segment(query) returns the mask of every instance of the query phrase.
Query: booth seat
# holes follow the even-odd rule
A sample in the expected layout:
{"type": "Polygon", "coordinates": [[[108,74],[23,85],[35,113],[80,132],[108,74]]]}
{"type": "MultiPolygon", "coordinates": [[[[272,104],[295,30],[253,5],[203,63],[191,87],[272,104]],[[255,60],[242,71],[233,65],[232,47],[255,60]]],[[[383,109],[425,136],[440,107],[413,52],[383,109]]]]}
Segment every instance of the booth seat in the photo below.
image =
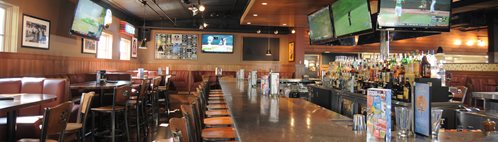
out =
{"type": "MultiPolygon", "coordinates": [[[[36,105],[18,110],[17,127],[17,135],[19,138],[24,137],[32,137],[34,136],[33,132],[35,132],[37,128],[34,124],[38,121],[40,121],[41,115],[43,115],[43,109],[47,107],[52,107],[67,101],[70,99],[67,92],[69,89],[67,79],[58,79],[40,78],[25,77],[21,78],[4,78],[0,79],[0,94],[28,93],[39,94],[45,94],[54,95],[58,97],[54,101],[48,102],[40,105],[36,105]]],[[[4,141],[5,136],[6,132],[6,112],[0,112],[0,141],[4,141]]]]}
{"type": "MultiPolygon", "coordinates": [[[[449,81],[449,85],[452,86],[465,86],[470,90],[468,90],[466,95],[471,97],[466,97],[466,102],[472,102],[472,92],[494,92],[498,91],[496,86],[498,83],[498,72],[486,72],[466,71],[450,71],[449,74],[451,74],[451,80],[449,81]]],[[[471,104],[466,104],[469,105],[471,104]]]]}

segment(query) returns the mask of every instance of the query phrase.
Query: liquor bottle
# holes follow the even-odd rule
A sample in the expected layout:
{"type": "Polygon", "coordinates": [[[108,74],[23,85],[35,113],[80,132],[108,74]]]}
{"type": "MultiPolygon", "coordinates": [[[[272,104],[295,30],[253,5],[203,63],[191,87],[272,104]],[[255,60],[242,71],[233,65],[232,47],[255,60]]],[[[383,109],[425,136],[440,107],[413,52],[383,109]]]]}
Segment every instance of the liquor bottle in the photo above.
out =
{"type": "Polygon", "coordinates": [[[403,80],[405,79],[399,79],[399,81],[396,86],[396,90],[395,91],[393,90],[396,94],[396,99],[400,101],[403,101],[404,95],[404,84],[403,80]]]}
{"type": "Polygon", "coordinates": [[[431,66],[429,62],[428,61],[427,56],[423,56],[422,59],[422,61],[420,65],[420,76],[423,78],[430,78],[431,76],[431,66]]]}
{"type": "Polygon", "coordinates": [[[411,90],[411,86],[409,80],[408,82],[408,78],[407,77],[404,81],[403,94],[403,100],[406,102],[411,102],[411,95],[412,97],[411,90]]]}

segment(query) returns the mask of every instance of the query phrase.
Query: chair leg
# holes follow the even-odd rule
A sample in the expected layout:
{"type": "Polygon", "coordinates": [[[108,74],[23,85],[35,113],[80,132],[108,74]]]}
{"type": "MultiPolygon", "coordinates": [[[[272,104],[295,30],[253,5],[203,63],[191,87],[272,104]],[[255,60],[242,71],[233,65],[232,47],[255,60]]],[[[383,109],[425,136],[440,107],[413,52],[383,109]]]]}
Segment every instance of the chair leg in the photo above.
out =
{"type": "Polygon", "coordinates": [[[92,127],[91,132],[92,142],[95,142],[95,128],[96,130],[95,121],[95,114],[92,110],[92,127]]]}
{"type": "Polygon", "coordinates": [[[137,141],[141,141],[140,136],[141,135],[140,126],[141,125],[140,122],[140,115],[141,115],[139,111],[140,107],[138,103],[136,106],[136,121],[137,137],[137,141]]]}
{"type": "Polygon", "coordinates": [[[116,128],[115,123],[115,112],[113,112],[115,111],[111,112],[111,117],[112,121],[111,119],[112,124],[111,129],[111,141],[114,142],[115,142],[115,129],[116,131],[115,126],[116,128]]]}
{"type": "Polygon", "coordinates": [[[125,128],[126,132],[127,142],[130,142],[130,138],[128,124],[128,110],[126,109],[124,113],[125,123],[125,128]]]}

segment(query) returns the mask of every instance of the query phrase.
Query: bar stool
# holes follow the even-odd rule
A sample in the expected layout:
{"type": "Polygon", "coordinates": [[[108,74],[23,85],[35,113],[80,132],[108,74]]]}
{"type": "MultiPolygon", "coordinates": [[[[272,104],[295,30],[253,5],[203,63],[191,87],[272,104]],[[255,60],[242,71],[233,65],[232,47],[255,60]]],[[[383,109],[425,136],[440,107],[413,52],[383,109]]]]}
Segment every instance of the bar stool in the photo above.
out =
{"type": "Polygon", "coordinates": [[[131,87],[126,85],[123,86],[115,87],[113,95],[113,101],[111,106],[104,106],[95,108],[91,108],[92,114],[92,123],[94,128],[92,130],[92,142],[96,136],[99,137],[104,137],[111,138],[111,142],[115,142],[115,137],[118,136],[123,137],[124,135],[129,142],[129,137],[127,112],[128,104],[129,97],[131,93],[131,87]],[[105,130],[99,131],[98,128],[95,128],[95,114],[97,114],[98,113],[102,115],[103,114],[110,114],[111,118],[111,123],[110,134],[106,134],[109,130],[105,130]],[[124,118],[124,124],[121,125],[124,126],[124,131],[122,130],[123,128],[116,128],[116,113],[122,113],[124,118]],[[119,129],[120,133],[116,134],[119,129]]]}
{"type": "Polygon", "coordinates": [[[83,142],[85,142],[87,121],[88,115],[89,110],[90,112],[90,106],[92,103],[94,95],[95,97],[95,92],[91,92],[87,93],[83,93],[80,100],[80,107],[78,113],[77,119],[75,123],[67,123],[67,126],[65,130],[65,134],[73,134],[78,133],[77,136],[77,140],[83,142]]]}
{"type": "Polygon", "coordinates": [[[192,135],[194,140],[197,141],[221,141],[234,140],[237,138],[235,129],[233,127],[229,127],[207,128],[201,128],[201,124],[197,122],[198,117],[194,115],[193,110],[193,106],[191,105],[182,105],[181,108],[182,112],[188,123],[190,128],[191,128],[190,133],[195,134],[193,135],[192,135]]]}
{"type": "Polygon", "coordinates": [[[195,116],[196,115],[199,121],[198,123],[201,124],[202,127],[212,127],[227,126],[231,126],[233,123],[233,121],[231,117],[225,116],[221,116],[215,117],[205,118],[205,113],[204,109],[200,103],[199,98],[193,96],[188,98],[193,108],[193,112],[195,116]],[[201,123],[201,119],[202,121],[204,123],[201,123]]]}
{"type": "Polygon", "coordinates": [[[146,99],[146,91],[150,85],[150,82],[147,80],[142,80],[142,81],[139,86],[139,91],[136,92],[135,99],[131,100],[128,101],[128,107],[135,110],[135,113],[129,113],[131,117],[135,119],[135,125],[129,125],[136,127],[137,133],[136,132],[137,140],[137,141],[141,141],[142,140],[141,136],[143,130],[143,134],[145,138],[146,137],[148,133],[147,125],[147,121],[144,120],[148,120],[144,112],[144,103],[146,99]]]}
{"type": "Polygon", "coordinates": [[[51,142],[64,141],[64,132],[67,125],[67,121],[69,118],[73,104],[70,100],[67,102],[63,103],[51,108],[45,108],[43,117],[43,121],[41,127],[41,134],[39,139],[21,139],[17,141],[19,142],[34,142],[38,141],[43,142],[51,142]],[[46,138],[49,136],[53,136],[55,135],[59,135],[57,140],[53,140],[46,138]]]}

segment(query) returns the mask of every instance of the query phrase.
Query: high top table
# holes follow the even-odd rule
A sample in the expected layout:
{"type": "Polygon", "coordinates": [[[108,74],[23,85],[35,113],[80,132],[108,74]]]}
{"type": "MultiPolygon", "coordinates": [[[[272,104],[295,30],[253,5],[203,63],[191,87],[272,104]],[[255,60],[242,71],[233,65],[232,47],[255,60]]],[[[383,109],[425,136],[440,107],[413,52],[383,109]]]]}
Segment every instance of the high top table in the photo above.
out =
{"type": "Polygon", "coordinates": [[[10,142],[14,142],[16,138],[16,124],[17,110],[34,105],[36,105],[55,100],[57,98],[55,95],[39,94],[32,94],[20,93],[18,94],[0,94],[0,97],[5,98],[10,98],[13,100],[0,100],[0,111],[4,111],[7,112],[7,141],[10,142]]]}
{"type": "MultiPolygon", "coordinates": [[[[358,132],[352,131],[352,121],[351,119],[302,99],[285,98],[281,97],[264,96],[255,88],[249,89],[247,81],[238,81],[232,78],[221,78],[220,84],[223,91],[226,104],[230,112],[239,140],[243,142],[264,141],[306,142],[316,141],[359,142],[366,142],[366,134],[363,132],[358,132]]],[[[498,133],[492,133],[486,137],[483,133],[467,132],[440,132],[439,137],[439,141],[448,141],[452,142],[459,141],[498,141],[498,133]]],[[[407,139],[409,141],[431,141],[430,137],[412,136],[407,139]]],[[[394,136],[391,141],[407,141],[405,140],[398,140],[394,136]]],[[[392,135],[395,136],[395,131],[392,135]]]]}

